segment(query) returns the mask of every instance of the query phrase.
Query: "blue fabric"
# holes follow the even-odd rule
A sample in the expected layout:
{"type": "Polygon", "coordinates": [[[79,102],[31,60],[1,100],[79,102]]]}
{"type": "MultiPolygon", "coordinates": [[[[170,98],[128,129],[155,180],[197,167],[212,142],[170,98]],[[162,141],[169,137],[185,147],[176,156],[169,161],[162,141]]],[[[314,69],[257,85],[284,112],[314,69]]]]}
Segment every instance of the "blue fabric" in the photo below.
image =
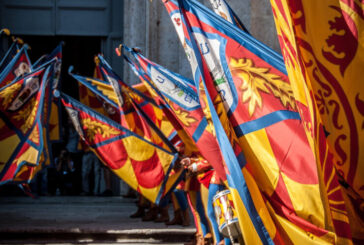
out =
{"type": "Polygon", "coordinates": [[[188,202],[187,200],[185,191],[177,189],[176,188],[173,192],[173,193],[175,196],[179,205],[181,210],[184,211],[188,208],[188,202]]]}

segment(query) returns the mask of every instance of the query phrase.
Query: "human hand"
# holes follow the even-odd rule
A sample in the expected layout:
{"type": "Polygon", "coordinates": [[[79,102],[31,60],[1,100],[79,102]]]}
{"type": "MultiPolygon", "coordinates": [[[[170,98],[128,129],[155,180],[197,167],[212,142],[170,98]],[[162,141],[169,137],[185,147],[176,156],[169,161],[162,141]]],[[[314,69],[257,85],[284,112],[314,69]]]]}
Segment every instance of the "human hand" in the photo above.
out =
{"type": "Polygon", "coordinates": [[[183,167],[187,168],[191,163],[191,159],[188,157],[184,157],[186,158],[183,158],[180,162],[183,167]]]}

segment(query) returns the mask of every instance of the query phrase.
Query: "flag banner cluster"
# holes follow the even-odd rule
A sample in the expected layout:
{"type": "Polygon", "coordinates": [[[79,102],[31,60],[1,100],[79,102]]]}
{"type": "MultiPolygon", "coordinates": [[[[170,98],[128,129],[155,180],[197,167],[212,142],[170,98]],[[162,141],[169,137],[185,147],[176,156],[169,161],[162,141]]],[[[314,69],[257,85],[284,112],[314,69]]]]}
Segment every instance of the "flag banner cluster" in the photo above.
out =
{"type": "MultiPolygon", "coordinates": [[[[253,244],[350,244],[364,242],[364,152],[359,150],[364,146],[364,83],[360,82],[364,59],[363,41],[364,7],[362,2],[353,0],[307,1],[270,0],[282,55],[277,53],[251,35],[226,0],[209,0],[213,11],[195,0],[162,0],[191,66],[192,79],[187,78],[160,65],[143,56],[140,48],[130,48],[121,44],[116,51],[139,79],[140,83],[132,86],[122,80],[101,54],[95,56],[94,77],[88,77],[75,73],[71,65],[67,73],[79,84],[79,101],[61,92],[62,43],[32,64],[27,54],[28,46],[15,40],[0,61],[0,185],[17,182],[30,195],[28,184],[38,172],[52,161],[52,143],[62,141],[61,126],[61,103],[65,109],[82,142],[114,173],[151,202],[161,205],[177,186],[185,190],[195,217],[198,236],[210,229],[216,243],[220,245],[217,232],[211,219],[217,210],[211,203],[217,192],[223,189],[231,195],[226,199],[240,227],[240,243],[253,244]]],[[[9,32],[3,28],[0,34],[9,32]]]]}
{"type": "Polygon", "coordinates": [[[112,171],[126,182],[130,186],[154,203],[158,203],[165,194],[171,189],[181,173],[175,174],[173,178],[168,178],[176,160],[178,155],[177,153],[170,152],[144,139],[126,128],[102,115],[86,107],[77,101],[65,95],[62,95],[62,102],[66,109],[78,133],[104,164],[109,167],[112,171]]]}
{"type": "MultiPolygon", "coordinates": [[[[268,230],[270,238],[277,241],[286,237],[293,242],[303,238],[312,241],[311,235],[317,241],[332,242],[335,238],[334,234],[326,224],[326,219],[332,220],[332,216],[325,213],[325,199],[320,188],[320,178],[316,163],[316,159],[306,135],[305,129],[298,110],[290,83],[286,74],[284,63],[281,57],[249,35],[214,14],[203,6],[193,1],[169,1],[165,4],[175,26],[179,26],[179,37],[184,36],[183,44],[192,64],[193,76],[199,90],[200,100],[206,97],[215,108],[219,120],[214,120],[217,129],[219,122],[225,131],[220,133],[227,135],[233,148],[235,136],[248,164],[242,169],[253,176],[255,182],[262,194],[266,198],[265,205],[270,217],[262,217],[263,221],[268,220],[274,221],[272,229],[267,222],[264,228],[268,230]],[[296,194],[299,188],[300,194],[296,194]],[[205,89],[204,94],[200,92],[205,89]]],[[[254,226],[260,238],[263,243],[270,240],[265,238],[257,231],[260,227],[254,226]]],[[[344,222],[340,227],[347,228],[344,222]]],[[[346,210],[342,212],[344,219],[346,210]]]]}
{"type": "Polygon", "coordinates": [[[129,50],[140,64],[137,68],[135,63],[129,62],[139,73],[148,88],[150,88],[150,93],[155,95],[156,101],[168,111],[167,115],[170,115],[170,121],[174,123],[174,128],[180,128],[187,134],[182,134],[182,141],[190,140],[192,139],[196,146],[199,153],[213,166],[221,180],[225,182],[226,178],[223,162],[223,159],[217,142],[214,133],[212,126],[205,117],[199,102],[197,93],[194,87],[191,87],[192,81],[178,74],[174,73],[159,65],[150,61],[139,53],[133,51],[129,48],[124,46],[124,48],[129,50]],[[188,135],[189,139],[183,137],[188,135]]]}

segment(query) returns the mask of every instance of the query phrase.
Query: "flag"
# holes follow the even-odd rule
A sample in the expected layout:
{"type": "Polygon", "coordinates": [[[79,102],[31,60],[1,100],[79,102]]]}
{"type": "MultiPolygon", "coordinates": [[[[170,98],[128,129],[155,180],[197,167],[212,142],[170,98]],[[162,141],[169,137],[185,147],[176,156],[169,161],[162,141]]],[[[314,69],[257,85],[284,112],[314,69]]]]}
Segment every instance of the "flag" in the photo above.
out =
{"type": "Polygon", "coordinates": [[[321,194],[319,174],[317,169],[315,156],[308,141],[295,101],[289,81],[285,73],[285,69],[282,57],[261,43],[213,13],[200,4],[190,1],[181,1],[181,21],[186,39],[185,44],[191,46],[195,56],[190,60],[195,61],[195,82],[199,83],[201,73],[208,98],[214,106],[231,143],[237,135],[239,144],[247,160],[247,165],[243,168],[244,176],[248,181],[247,173],[254,175],[254,180],[265,199],[265,204],[271,216],[263,216],[263,223],[273,218],[274,226],[264,224],[271,238],[287,242],[310,241],[330,242],[337,238],[325,221],[331,219],[324,210],[325,206],[321,194]],[[298,196],[296,189],[301,190],[298,196]]]}
{"type": "Polygon", "coordinates": [[[169,174],[173,167],[178,154],[166,150],[146,140],[117,123],[94,111],[81,104],[75,100],[65,95],[62,95],[62,102],[66,109],[76,129],[80,136],[106,166],[107,166],[130,186],[151,201],[158,204],[162,197],[174,187],[180,175],[176,175],[172,178],[168,178],[169,174]]]}
{"type": "Polygon", "coordinates": [[[315,143],[316,151],[322,155],[329,151],[334,157],[333,163],[341,180],[346,198],[351,201],[345,203],[349,206],[355,205],[351,212],[350,222],[353,230],[353,237],[363,239],[364,212],[360,211],[359,206],[363,206],[364,192],[364,165],[362,148],[364,143],[363,131],[364,101],[363,97],[364,87],[362,83],[356,82],[361,80],[361,70],[364,59],[362,55],[363,48],[361,44],[362,34],[359,30],[364,25],[363,8],[362,4],[352,0],[344,1],[307,2],[301,1],[295,3],[287,1],[279,1],[271,0],[278,35],[289,78],[294,82],[292,86],[298,106],[305,105],[310,109],[301,113],[303,120],[311,125],[307,130],[311,139],[315,143]],[[324,131],[324,139],[320,139],[320,131],[324,131]]]}
{"type": "MultiPolygon", "coordinates": [[[[131,52],[139,63],[141,67],[133,67],[140,72],[140,75],[147,84],[147,88],[151,89],[150,94],[157,94],[159,104],[166,108],[170,112],[169,115],[173,115],[172,121],[178,123],[175,127],[183,129],[196,145],[200,154],[211,164],[219,177],[222,181],[226,181],[226,177],[223,163],[223,159],[217,142],[212,129],[213,125],[205,117],[199,102],[197,92],[190,85],[192,81],[178,74],[174,73],[159,65],[150,61],[139,53],[133,51],[129,48],[125,46],[123,47],[130,52],[131,52]]],[[[129,63],[130,65],[134,65],[133,63],[129,63]]]]}
{"type": "Polygon", "coordinates": [[[0,184],[11,182],[29,182],[35,174],[41,167],[39,163],[43,150],[43,143],[42,117],[44,101],[47,86],[53,67],[52,61],[49,65],[41,67],[23,77],[17,79],[10,84],[0,89],[0,180],[0,184]]]}
{"type": "Polygon", "coordinates": [[[12,82],[15,78],[23,75],[27,73],[31,72],[32,68],[31,63],[28,57],[27,52],[28,47],[27,45],[23,45],[23,46],[10,62],[4,69],[4,70],[0,71],[0,87],[3,87],[12,82]]]}

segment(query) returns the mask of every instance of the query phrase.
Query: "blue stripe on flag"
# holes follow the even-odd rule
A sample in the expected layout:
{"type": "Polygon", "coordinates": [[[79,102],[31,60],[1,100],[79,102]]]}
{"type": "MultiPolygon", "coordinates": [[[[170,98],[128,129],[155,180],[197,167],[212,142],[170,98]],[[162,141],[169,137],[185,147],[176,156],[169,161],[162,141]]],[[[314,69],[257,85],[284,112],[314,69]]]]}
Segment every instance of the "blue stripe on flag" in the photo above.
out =
{"type": "Polygon", "coordinates": [[[300,116],[298,112],[289,111],[285,110],[279,110],[281,111],[276,111],[266,115],[254,120],[241,124],[238,126],[234,127],[235,132],[238,137],[242,136],[261,129],[265,128],[281,121],[290,119],[301,120],[300,116]]]}
{"type": "Polygon", "coordinates": [[[208,123],[207,122],[206,118],[203,118],[203,119],[198,126],[196,130],[192,136],[192,137],[195,142],[199,142],[198,141],[205,129],[208,123]]]}

